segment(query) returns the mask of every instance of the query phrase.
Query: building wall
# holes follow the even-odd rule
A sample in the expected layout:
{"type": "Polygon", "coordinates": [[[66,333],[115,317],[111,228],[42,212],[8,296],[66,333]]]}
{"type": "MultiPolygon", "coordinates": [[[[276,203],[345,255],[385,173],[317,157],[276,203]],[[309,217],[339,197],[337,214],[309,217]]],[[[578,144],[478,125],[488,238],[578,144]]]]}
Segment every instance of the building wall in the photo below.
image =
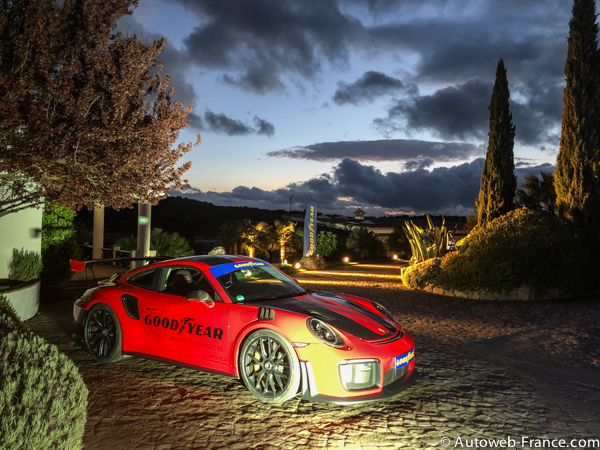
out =
{"type": "Polygon", "coordinates": [[[8,278],[8,261],[12,258],[13,248],[19,249],[23,248],[29,251],[35,251],[41,254],[41,239],[42,217],[43,209],[30,208],[19,212],[0,217],[0,278],[8,278]]]}

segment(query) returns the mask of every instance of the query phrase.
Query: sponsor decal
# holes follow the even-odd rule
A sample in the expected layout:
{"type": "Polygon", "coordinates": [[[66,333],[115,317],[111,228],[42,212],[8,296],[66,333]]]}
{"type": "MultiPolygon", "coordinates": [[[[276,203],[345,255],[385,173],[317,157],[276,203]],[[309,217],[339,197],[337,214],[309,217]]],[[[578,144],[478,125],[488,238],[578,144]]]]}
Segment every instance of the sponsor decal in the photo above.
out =
{"type": "Polygon", "coordinates": [[[414,358],[414,348],[405,354],[396,357],[395,360],[395,368],[397,369],[406,365],[410,363],[414,358]]]}
{"type": "Polygon", "coordinates": [[[316,220],[316,204],[312,204],[307,208],[306,212],[304,224],[304,256],[313,256],[315,252],[316,244],[316,235],[317,231],[316,220]]]}
{"type": "Polygon", "coordinates": [[[223,329],[216,327],[207,326],[202,324],[192,323],[195,319],[187,317],[184,318],[181,322],[176,319],[162,318],[158,316],[154,316],[147,314],[144,318],[144,322],[149,325],[175,331],[178,330],[177,335],[181,335],[184,331],[188,334],[211,338],[212,339],[222,340],[223,333],[223,329]]]}
{"type": "Polygon", "coordinates": [[[217,278],[222,275],[230,273],[240,269],[258,267],[268,266],[268,264],[264,262],[254,261],[246,261],[244,262],[223,264],[216,266],[210,268],[209,270],[214,277],[217,278]]]}

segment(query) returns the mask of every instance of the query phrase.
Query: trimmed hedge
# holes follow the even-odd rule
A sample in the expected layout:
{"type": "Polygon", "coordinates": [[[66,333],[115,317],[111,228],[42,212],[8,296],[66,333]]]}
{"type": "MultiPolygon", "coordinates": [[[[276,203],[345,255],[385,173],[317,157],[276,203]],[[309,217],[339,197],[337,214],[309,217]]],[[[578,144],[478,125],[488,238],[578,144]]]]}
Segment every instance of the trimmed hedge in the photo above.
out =
{"type": "Polygon", "coordinates": [[[440,258],[433,258],[411,266],[406,268],[401,278],[405,286],[411,289],[423,289],[428,284],[434,284],[439,276],[441,260],[440,258]]]}
{"type": "Polygon", "coordinates": [[[558,289],[564,292],[577,293],[581,286],[581,267],[584,263],[578,256],[581,244],[576,231],[572,226],[559,220],[554,214],[539,210],[520,209],[511,212],[494,220],[485,227],[476,229],[462,243],[459,251],[447,255],[442,259],[441,270],[435,284],[444,288],[466,291],[473,290],[485,290],[497,292],[508,291],[525,285],[531,287],[536,294],[542,294],[552,289],[558,289]]]}
{"type": "Polygon", "coordinates": [[[54,346],[45,342],[42,338],[24,330],[5,298],[0,296],[0,447],[4,450],[31,449],[80,449],[86,420],[87,398],[88,391],[74,363],[54,346]]]}

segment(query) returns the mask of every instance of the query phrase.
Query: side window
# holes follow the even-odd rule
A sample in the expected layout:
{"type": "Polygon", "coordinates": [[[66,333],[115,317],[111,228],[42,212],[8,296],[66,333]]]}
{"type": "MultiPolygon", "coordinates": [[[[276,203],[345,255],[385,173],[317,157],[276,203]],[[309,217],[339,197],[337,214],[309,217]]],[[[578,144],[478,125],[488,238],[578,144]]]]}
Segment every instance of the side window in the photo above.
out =
{"type": "Polygon", "coordinates": [[[156,269],[153,269],[141,272],[130,277],[127,280],[128,283],[138,287],[154,290],[154,280],[156,272],[156,269]]]}
{"type": "Polygon", "coordinates": [[[184,297],[194,290],[204,290],[216,301],[222,301],[219,297],[215,290],[205,276],[199,269],[187,266],[184,267],[178,266],[163,267],[163,272],[159,286],[159,291],[165,293],[184,297]]]}

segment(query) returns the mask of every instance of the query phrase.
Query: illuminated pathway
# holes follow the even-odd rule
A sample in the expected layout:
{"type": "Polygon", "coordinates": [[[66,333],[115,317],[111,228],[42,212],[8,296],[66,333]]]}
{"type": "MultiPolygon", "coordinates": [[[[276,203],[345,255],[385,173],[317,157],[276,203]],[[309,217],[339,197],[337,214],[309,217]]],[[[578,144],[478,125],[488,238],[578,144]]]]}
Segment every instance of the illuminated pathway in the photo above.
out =
{"type": "Polygon", "coordinates": [[[66,299],[43,303],[42,313],[27,323],[32,329],[60,347],[78,366],[90,391],[87,426],[84,439],[85,449],[294,449],[443,449],[439,442],[447,436],[453,449],[460,436],[464,449],[473,439],[518,439],[516,448],[521,448],[521,438],[586,439],[600,436],[600,305],[598,301],[494,302],[455,299],[405,290],[398,276],[398,266],[377,265],[340,267],[321,272],[302,272],[295,275],[305,288],[343,292],[375,300],[385,305],[412,334],[416,343],[416,364],[422,378],[412,388],[390,401],[351,407],[340,407],[301,401],[297,398],[281,405],[269,405],[258,402],[236,380],[152,361],[130,358],[108,365],[97,364],[78,346],[70,340],[72,300],[66,299]]]}

